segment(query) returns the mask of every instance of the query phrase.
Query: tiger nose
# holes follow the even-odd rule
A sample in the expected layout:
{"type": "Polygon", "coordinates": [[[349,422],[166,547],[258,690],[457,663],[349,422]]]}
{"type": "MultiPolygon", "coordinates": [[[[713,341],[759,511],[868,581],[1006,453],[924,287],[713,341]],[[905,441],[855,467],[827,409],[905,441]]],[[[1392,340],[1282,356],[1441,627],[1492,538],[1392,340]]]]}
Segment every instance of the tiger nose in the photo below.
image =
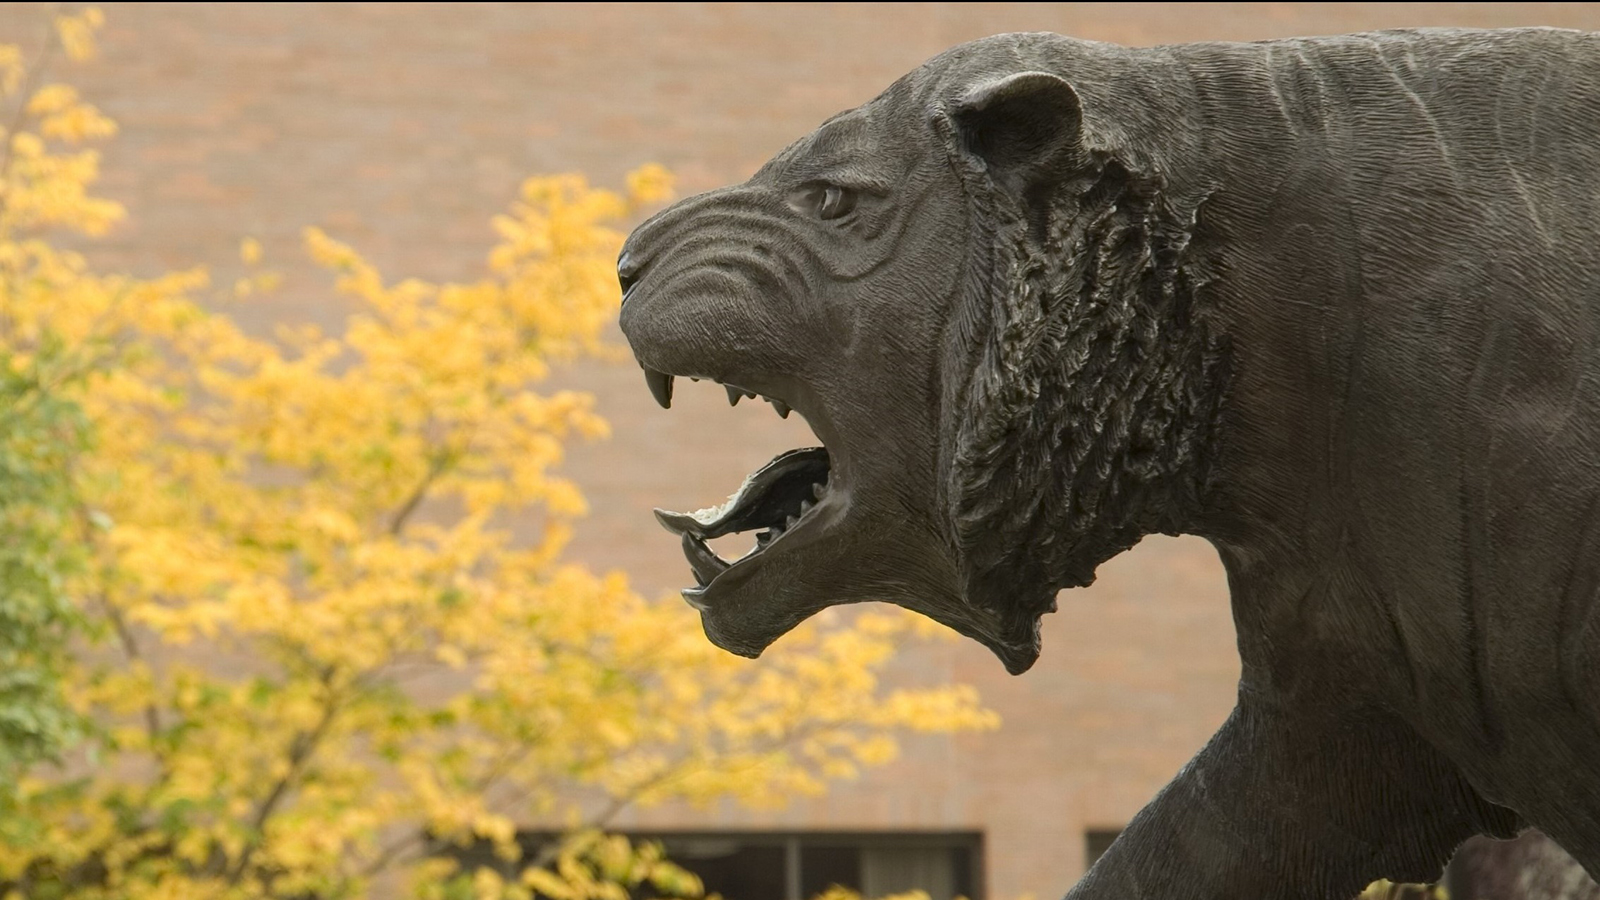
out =
{"type": "Polygon", "coordinates": [[[637,282],[643,266],[637,261],[637,257],[625,250],[620,256],[617,263],[617,274],[622,293],[622,303],[626,303],[630,291],[637,282]]]}

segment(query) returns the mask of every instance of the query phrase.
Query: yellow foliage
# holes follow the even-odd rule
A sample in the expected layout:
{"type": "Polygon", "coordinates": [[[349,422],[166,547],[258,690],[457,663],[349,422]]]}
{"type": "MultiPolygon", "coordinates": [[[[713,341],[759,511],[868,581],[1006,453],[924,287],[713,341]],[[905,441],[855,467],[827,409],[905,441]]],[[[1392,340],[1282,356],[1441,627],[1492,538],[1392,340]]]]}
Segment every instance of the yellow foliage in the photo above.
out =
{"type": "Polygon", "coordinates": [[[95,54],[94,33],[104,22],[103,12],[98,7],[88,7],[76,14],[57,15],[54,22],[58,38],[63,49],[73,61],[82,61],[92,58],[95,54]]]}
{"type": "Polygon", "coordinates": [[[1370,884],[1358,896],[1357,900],[1449,900],[1449,892],[1443,884],[1404,883],[1380,879],[1370,884]]]}
{"type": "MultiPolygon", "coordinates": [[[[419,896],[625,900],[624,886],[646,884],[668,896],[699,894],[699,882],[650,849],[585,832],[550,859],[519,860],[516,825],[535,821],[603,824],[626,804],[678,800],[773,805],[894,757],[897,732],[987,729],[996,722],[967,687],[886,690],[877,673],[921,627],[907,616],[872,614],[808,623],[754,664],[712,649],[682,602],[641,598],[619,573],[597,574],[559,560],[572,520],[586,509],[580,491],[556,473],[569,441],[608,433],[588,393],[541,389],[552,364],[605,350],[599,335],[619,304],[613,268],[623,219],[667,195],[671,178],[657,166],[632,173],[626,194],[595,188],[578,175],[528,179],[503,217],[482,278],[461,284],[387,279],[355,249],[314,228],[305,232],[306,251],[356,309],[337,335],[306,324],[260,340],[190,300],[208,281],[199,268],[147,280],[95,273],[82,257],[50,243],[55,230],[97,235],[123,217],[121,207],[89,195],[98,157],[59,145],[110,137],[115,127],[66,85],[47,85],[26,98],[26,129],[11,136],[0,185],[0,341],[20,359],[47,337],[112,362],[81,394],[97,438],[81,469],[96,565],[80,589],[108,645],[81,655],[67,694],[104,728],[77,777],[31,777],[21,788],[20,828],[0,829],[0,885],[31,897],[144,898],[358,897],[387,866],[409,866],[419,896]],[[430,852],[446,845],[492,847],[507,869],[460,872],[430,852]],[[532,511],[543,525],[532,533],[508,525],[532,511]]],[[[97,10],[57,19],[60,41],[74,59],[92,52],[97,10]]],[[[29,81],[13,48],[0,47],[0,89],[29,81]]],[[[240,279],[235,294],[271,289],[268,272],[240,279]]],[[[247,238],[238,251],[247,267],[260,263],[260,244],[247,238]]]]}
{"type": "MultiPolygon", "coordinates": [[[[812,900],[863,900],[862,895],[854,890],[834,885],[819,894],[812,900]]],[[[929,900],[929,896],[925,891],[915,890],[902,893],[885,895],[877,900],[929,900]]]]}

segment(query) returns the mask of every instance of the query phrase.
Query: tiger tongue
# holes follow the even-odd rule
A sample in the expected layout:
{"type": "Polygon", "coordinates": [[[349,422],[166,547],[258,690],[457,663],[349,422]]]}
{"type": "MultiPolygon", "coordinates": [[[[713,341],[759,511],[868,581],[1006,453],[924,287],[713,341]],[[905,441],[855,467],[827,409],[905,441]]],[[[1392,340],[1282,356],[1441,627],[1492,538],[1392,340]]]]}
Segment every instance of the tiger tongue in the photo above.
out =
{"type": "Polygon", "coordinates": [[[829,461],[825,447],[792,450],[781,454],[759,470],[746,478],[738,491],[720,506],[687,513],[656,509],[655,516],[666,529],[676,534],[711,539],[731,533],[783,524],[788,517],[799,514],[801,504],[813,498],[812,485],[828,481],[829,461]]]}

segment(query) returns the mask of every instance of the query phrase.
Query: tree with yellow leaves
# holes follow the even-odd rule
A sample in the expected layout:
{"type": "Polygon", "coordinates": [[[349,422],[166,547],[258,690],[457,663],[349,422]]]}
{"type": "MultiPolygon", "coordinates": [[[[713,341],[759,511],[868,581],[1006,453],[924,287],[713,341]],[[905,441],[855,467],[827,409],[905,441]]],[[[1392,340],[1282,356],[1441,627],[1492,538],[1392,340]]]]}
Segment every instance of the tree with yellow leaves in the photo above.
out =
{"type": "MultiPolygon", "coordinates": [[[[652,166],[630,175],[626,195],[593,188],[578,176],[530,179],[505,217],[484,278],[459,285],[387,280],[353,249],[311,229],[306,248],[357,308],[341,333],[285,326],[272,341],[251,337],[190,299],[207,284],[200,269],[149,280],[102,274],[50,241],[63,231],[95,236],[122,216],[119,206],[89,196],[98,158],[78,144],[111,136],[115,126],[64,85],[36,85],[16,48],[3,48],[3,89],[21,105],[0,172],[0,347],[12,372],[26,372],[56,346],[77,362],[58,388],[80,410],[90,439],[70,451],[71,536],[84,560],[68,584],[100,643],[82,648],[60,676],[67,701],[96,727],[66,767],[38,767],[18,784],[14,814],[0,830],[0,894],[31,898],[340,898],[365,896],[375,877],[403,869],[420,897],[621,900],[632,886],[666,895],[695,895],[698,883],[658,853],[599,833],[625,805],[673,800],[773,805],[893,757],[897,732],[992,728],[994,719],[964,686],[888,690],[877,674],[919,625],[897,613],[831,619],[802,628],[754,664],[713,650],[682,603],[642,599],[619,574],[597,575],[559,558],[583,496],[555,473],[567,442],[606,434],[588,394],[539,390],[552,365],[602,350],[600,331],[619,303],[612,267],[621,236],[612,226],[667,193],[668,175],[652,166]],[[525,822],[575,829],[561,851],[524,859],[515,832],[525,822]],[[450,847],[490,847],[504,865],[461,872],[450,847]],[[532,512],[539,528],[512,528],[532,512]]],[[[59,18],[58,39],[72,57],[90,54],[97,11],[59,18]]],[[[253,274],[234,287],[236,295],[271,289],[256,244],[241,251],[253,274]]]]}

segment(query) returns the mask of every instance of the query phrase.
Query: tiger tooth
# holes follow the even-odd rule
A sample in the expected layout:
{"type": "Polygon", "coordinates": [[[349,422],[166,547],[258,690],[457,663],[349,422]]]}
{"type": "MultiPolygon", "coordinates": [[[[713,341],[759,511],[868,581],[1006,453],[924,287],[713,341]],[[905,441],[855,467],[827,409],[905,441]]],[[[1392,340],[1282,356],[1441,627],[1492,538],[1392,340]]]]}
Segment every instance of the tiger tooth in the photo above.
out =
{"type": "Polygon", "coordinates": [[[653,396],[661,407],[665,409],[670,409],[674,376],[645,367],[644,372],[647,384],[653,396]]]}
{"type": "Polygon", "coordinates": [[[689,533],[684,533],[681,540],[682,546],[698,586],[704,587],[729,567],[729,563],[723,560],[712,551],[703,539],[689,533]]]}
{"type": "Polygon", "coordinates": [[[815,505],[813,501],[807,500],[802,500],[799,507],[801,516],[802,516],[815,505]]]}
{"type": "Polygon", "coordinates": [[[813,497],[818,500],[821,499],[826,490],[826,482],[817,482],[813,484],[812,489],[813,497]]]}
{"type": "Polygon", "coordinates": [[[793,528],[798,521],[798,516],[788,516],[786,519],[785,528],[788,529],[793,528]]]}
{"type": "Polygon", "coordinates": [[[744,392],[731,386],[724,385],[726,390],[730,406],[736,406],[744,396],[744,392]]]}
{"type": "Polygon", "coordinates": [[[780,416],[786,420],[792,410],[787,404],[780,400],[774,399],[770,401],[780,416]]]}

